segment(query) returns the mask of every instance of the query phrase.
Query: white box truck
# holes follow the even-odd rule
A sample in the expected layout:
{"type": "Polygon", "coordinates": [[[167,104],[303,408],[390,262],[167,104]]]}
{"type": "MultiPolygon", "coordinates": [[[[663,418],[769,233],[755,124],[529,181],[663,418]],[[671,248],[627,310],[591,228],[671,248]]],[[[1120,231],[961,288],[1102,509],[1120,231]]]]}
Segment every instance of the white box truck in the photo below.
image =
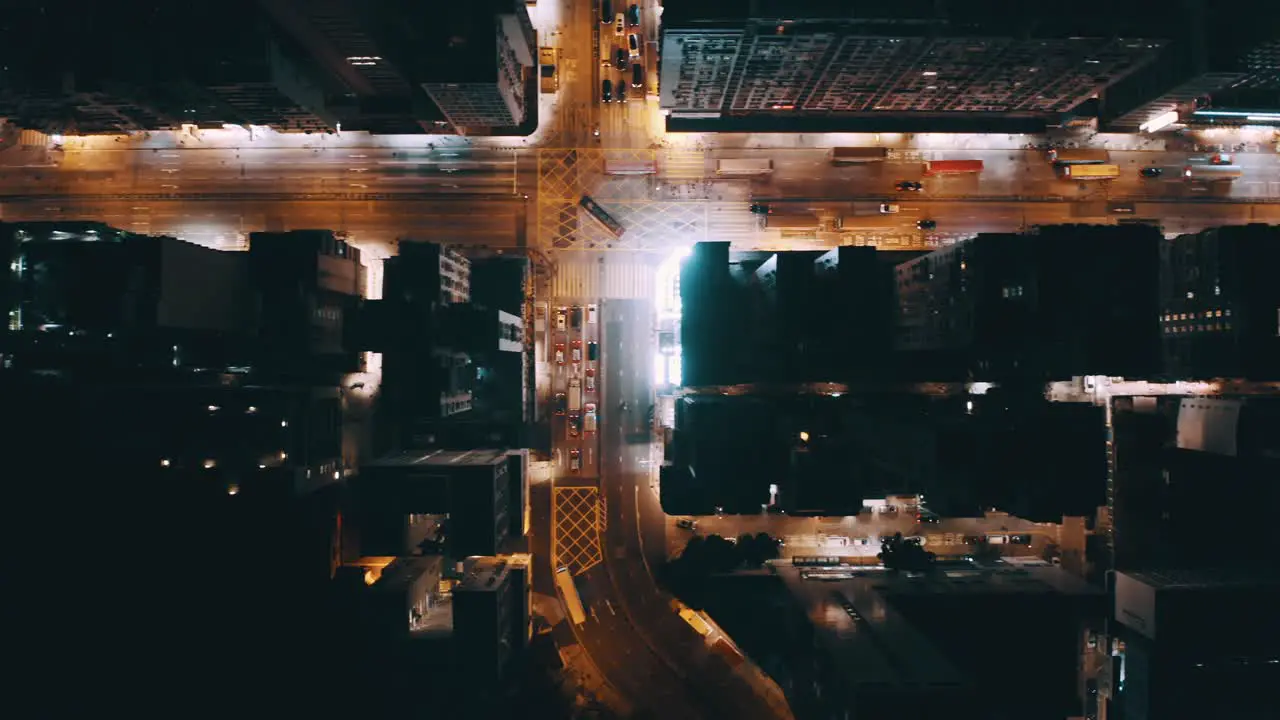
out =
{"type": "Polygon", "coordinates": [[[582,396],[581,389],[581,379],[576,377],[571,379],[569,383],[568,404],[568,409],[570,413],[577,413],[581,411],[582,404],[581,403],[582,396]]]}

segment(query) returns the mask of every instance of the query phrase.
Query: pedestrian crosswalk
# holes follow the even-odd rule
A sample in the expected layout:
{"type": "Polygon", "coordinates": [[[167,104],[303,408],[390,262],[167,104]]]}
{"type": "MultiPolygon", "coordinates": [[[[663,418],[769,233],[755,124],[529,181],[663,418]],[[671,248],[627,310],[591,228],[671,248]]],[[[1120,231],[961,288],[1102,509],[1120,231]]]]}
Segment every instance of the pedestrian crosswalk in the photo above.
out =
{"type": "Polygon", "coordinates": [[[744,200],[737,202],[708,202],[707,207],[707,223],[706,240],[738,242],[753,240],[760,234],[762,227],[761,217],[750,212],[750,204],[744,200]]]}
{"type": "Polygon", "coordinates": [[[653,297],[655,290],[655,271],[652,266],[641,263],[610,261],[604,254],[584,253],[588,258],[557,261],[551,277],[550,288],[550,297],[557,299],[648,299],[653,297]]]}
{"type": "Polygon", "coordinates": [[[679,149],[665,150],[660,158],[659,171],[664,178],[671,179],[701,179],[708,176],[707,167],[708,162],[704,151],[700,150],[679,149]]]}

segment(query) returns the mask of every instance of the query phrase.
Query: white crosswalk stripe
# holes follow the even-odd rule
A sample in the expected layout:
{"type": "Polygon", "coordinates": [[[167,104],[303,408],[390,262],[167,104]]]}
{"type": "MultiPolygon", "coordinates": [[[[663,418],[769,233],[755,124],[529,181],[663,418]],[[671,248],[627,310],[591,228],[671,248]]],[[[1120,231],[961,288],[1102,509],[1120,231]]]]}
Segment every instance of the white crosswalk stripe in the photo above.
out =
{"type": "Polygon", "coordinates": [[[655,272],[652,266],[639,263],[623,263],[613,262],[599,263],[596,256],[590,260],[557,262],[551,279],[550,288],[552,298],[585,300],[598,299],[648,299],[653,297],[655,285],[655,272]]]}
{"type": "Polygon", "coordinates": [[[660,155],[659,172],[664,178],[675,179],[701,179],[708,176],[707,166],[708,162],[704,151],[698,150],[667,150],[660,155]]]}
{"type": "Polygon", "coordinates": [[[707,241],[728,241],[733,242],[753,240],[760,234],[761,228],[760,217],[751,213],[747,202],[711,202],[708,208],[707,241]]]}

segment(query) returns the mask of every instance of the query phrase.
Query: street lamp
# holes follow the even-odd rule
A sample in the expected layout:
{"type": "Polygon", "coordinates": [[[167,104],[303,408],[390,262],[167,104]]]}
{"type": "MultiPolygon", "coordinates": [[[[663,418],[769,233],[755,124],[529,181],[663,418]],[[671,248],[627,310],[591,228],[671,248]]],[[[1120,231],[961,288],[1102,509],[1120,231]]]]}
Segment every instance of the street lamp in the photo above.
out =
{"type": "Polygon", "coordinates": [[[807,431],[801,431],[799,434],[799,438],[801,442],[807,443],[811,437],[807,431]]]}

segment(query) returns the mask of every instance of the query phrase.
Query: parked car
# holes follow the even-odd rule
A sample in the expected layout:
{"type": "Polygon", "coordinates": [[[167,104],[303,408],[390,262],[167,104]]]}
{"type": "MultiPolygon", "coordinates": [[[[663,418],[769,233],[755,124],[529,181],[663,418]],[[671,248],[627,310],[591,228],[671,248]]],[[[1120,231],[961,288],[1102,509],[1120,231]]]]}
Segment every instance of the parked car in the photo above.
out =
{"type": "Polygon", "coordinates": [[[1163,169],[1159,167],[1145,167],[1140,170],[1141,176],[1147,178],[1156,178],[1162,176],[1163,172],[1163,169]]]}
{"type": "Polygon", "coordinates": [[[557,343],[555,347],[555,361],[557,365],[565,365],[565,347],[564,343],[557,343]]]}
{"type": "Polygon", "coordinates": [[[628,53],[624,48],[619,47],[615,49],[614,59],[614,63],[617,69],[622,70],[626,69],[628,60],[628,53]]]}
{"type": "Polygon", "coordinates": [[[639,26],[641,23],[641,13],[639,4],[631,4],[628,9],[627,13],[628,17],[628,21],[631,26],[639,26]]]}
{"type": "Polygon", "coordinates": [[[634,63],[632,66],[632,88],[642,88],[644,84],[644,67],[639,63],[634,63]]]}
{"type": "Polygon", "coordinates": [[[567,406],[567,401],[565,393],[557,393],[555,396],[555,414],[561,416],[565,414],[567,406]]]}
{"type": "Polygon", "coordinates": [[[585,373],[586,380],[585,383],[585,392],[595,392],[595,370],[592,368],[588,368],[585,373]]]}
{"type": "Polygon", "coordinates": [[[556,322],[556,329],[562,331],[566,329],[566,314],[564,309],[559,309],[556,313],[555,324],[556,322]]]}
{"type": "Polygon", "coordinates": [[[581,340],[574,340],[572,346],[572,361],[579,364],[582,360],[582,345],[581,340]]]}
{"type": "Polygon", "coordinates": [[[578,449],[574,449],[570,451],[570,470],[577,473],[581,468],[581,451],[578,449]]]}
{"type": "Polygon", "coordinates": [[[588,324],[595,324],[597,321],[597,313],[598,309],[596,305],[588,305],[587,312],[588,324]]]}
{"type": "Polygon", "coordinates": [[[587,350],[587,356],[588,360],[594,362],[598,360],[599,352],[598,343],[593,341],[588,343],[587,350]]]}
{"type": "Polygon", "coordinates": [[[909,181],[903,181],[895,184],[895,189],[899,191],[915,191],[917,192],[923,190],[923,184],[919,182],[909,181]]]}
{"type": "Polygon", "coordinates": [[[937,226],[936,221],[929,219],[922,219],[917,222],[917,228],[924,230],[934,230],[937,226]]]}
{"type": "Polygon", "coordinates": [[[581,419],[576,416],[570,416],[568,420],[568,433],[570,437],[578,437],[581,433],[581,419]]]}
{"type": "Polygon", "coordinates": [[[615,20],[615,30],[617,34],[624,34],[626,25],[624,15],[623,13],[617,13],[615,20]]]}
{"type": "Polygon", "coordinates": [[[601,100],[604,103],[608,103],[612,101],[612,83],[610,79],[605,79],[602,81],[601,100]]]}
{"type": "Polygon", "coordinates": [[[683,518],[676,521],[676,526],[679,528],[689,530],[696,530],[696,521],[687,518],[683,518]]]}
{"type": "Polygon", "coordinates": [[[637,34],[633,33],[628,35],[628,43],[630,54],[632,58],[638,58],[640,55],[640,43],[637,34]]]}
{"type": "Polygon", "coordinates": [[[771,209],[768,204],[753,203],[750,207],[750,212],[759,215],[766,215],[771,214],[771,209]]]}
{"type": "Polygon", "coordinates": [[[879,208],[880,213],[885,214],[896,214],[900,212],[900,205],[893,203],[882,203],[879,208]]]}

